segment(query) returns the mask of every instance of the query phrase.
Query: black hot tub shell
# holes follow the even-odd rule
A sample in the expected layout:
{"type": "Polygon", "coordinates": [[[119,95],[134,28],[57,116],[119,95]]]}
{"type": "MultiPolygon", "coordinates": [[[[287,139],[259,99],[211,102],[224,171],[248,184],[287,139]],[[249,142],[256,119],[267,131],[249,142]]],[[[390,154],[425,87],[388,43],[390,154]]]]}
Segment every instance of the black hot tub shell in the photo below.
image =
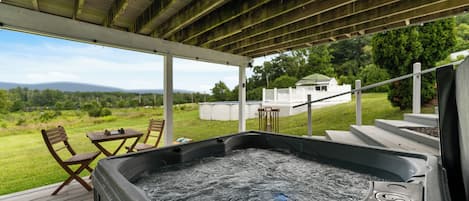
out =
{"type": "Polygon", "coordinates": [[[286,150],[302,158],[312,158],[326,163],[360,172],[366,172],[395,182],[378,182],[371,185],[374,191],[370,191],[372,199],[379,193],[399,194],[415,200],[424,200],[435,201],[442,200],[439,184],[439,177],[437,157],[423,154],[403,152],[374,148],[335,143],[327,141],[307,139],[299,137],[251,131],[188,144],[174,146],[116,157],[101,160],[93,175],[93,180],[96,201],[119,200],[150,200],[143,191],[130,182],[144,172],[149,172],[166,165],[184,162],[211,156],[222,156],[233,150],[251,148],[286,150]]]}
{"type": "Polygon", "coordinates": [[[437,75],[439,106],[439,117],[441,157],[418,153],[405,152],[373,147],[352,145],[285,135],[275,134],[253,131],[230,135],[192,143],[173,146],[115,157],[100,160],[93,174],[94,196],[95,201],[139,201],[150,200],[144,192],[132,183],[142,172],[151,172],[166,165],[175,164],[211,156],[222,156],[233,150],[251,148],[285,150],[301,158],[312,159],[359,172],[364,172],[381,177],[394,182],[372,182],[369,189],[369,195],[363,200],[370,200],[389,201],[393,200],[414,201],[465,201],[469,196],[469,92],[469,60],[465,60],[456,71],[453,66],[444,67],[437,70],[437,75]]]}

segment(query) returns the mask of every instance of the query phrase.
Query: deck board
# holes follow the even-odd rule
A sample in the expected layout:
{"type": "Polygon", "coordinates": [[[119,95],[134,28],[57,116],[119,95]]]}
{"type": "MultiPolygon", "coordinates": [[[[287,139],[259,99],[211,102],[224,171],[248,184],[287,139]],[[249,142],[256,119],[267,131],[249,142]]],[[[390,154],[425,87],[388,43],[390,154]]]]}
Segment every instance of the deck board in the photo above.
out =
{"type": "MultiPolygon", "coordinates": [[[[88,191],[84,188],[77,182],[73,181],[68,185],[63,188],[57,195],[51,197],[51,194],[62,182],[55,184],[50,185],[36,188],[28,190],[0,196],[0,201],[93,201],[93,195],[92,191],[88,191]]],[[[87,176],[84,180],[89,183],[91,181],[87,176]]]]}

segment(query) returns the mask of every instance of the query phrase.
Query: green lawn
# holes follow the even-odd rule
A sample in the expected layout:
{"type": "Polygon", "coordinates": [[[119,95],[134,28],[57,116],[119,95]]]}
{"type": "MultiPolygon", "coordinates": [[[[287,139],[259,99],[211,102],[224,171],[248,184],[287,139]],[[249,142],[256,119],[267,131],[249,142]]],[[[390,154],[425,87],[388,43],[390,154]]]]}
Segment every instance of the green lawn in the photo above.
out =
{"type": "MultiPolygon", "coordinates": [[[[14,113],[0,116],[0,195],[63,181],[68,176],[52,158],[45,145],[40,134],[40,129],[61,125],[65,127],[68,133],[70,142],[77,152],[95,151],[96,149],[85,136],[85,132],[122,128],[133,128],[145,132],[149,118],[162,118],[162,108],[134,108],[132,109],[115,109],[112,116],[101,118],[90,118],[84,112],[76,111],[63,111],[62,115],[45,123],[39,120],[40,112],[20,113],[14,113]]],[[[237,121],[206,121],[198,119],[198,110],[196,105],[186,105],[182,106],[176,106],[174,116],[174,137],[188,137],[197,141],[213,137],[237,132],[237,121]]],[[[323,135],[325,129],[335,129],[348,130],[349,125],[355,123],[355,103],[352,102],[325,108],[313,110],[313,135],[323,135]]],[[[402,114],[409,111],[401,111],[397,108],[392,107],[386,98],[386,94],[363,94],[363,124],[372,124],[374,119],[378,118],[395,119],[402,119],[402,114]]],[[[280,132],[295,135],[305,135],[307,131],[307,116],[305,112],[297,115],[280,119],[280,132]]],[[[250,119],[247,123],[247,129],[252,130],[258,129],[257,119],[250,119]]],[[[423,112],[433,112],[433,108],[423,108],[423,112]]],[[[110,143],[105,146],[116,146],[116,143],[110,143]]]]}

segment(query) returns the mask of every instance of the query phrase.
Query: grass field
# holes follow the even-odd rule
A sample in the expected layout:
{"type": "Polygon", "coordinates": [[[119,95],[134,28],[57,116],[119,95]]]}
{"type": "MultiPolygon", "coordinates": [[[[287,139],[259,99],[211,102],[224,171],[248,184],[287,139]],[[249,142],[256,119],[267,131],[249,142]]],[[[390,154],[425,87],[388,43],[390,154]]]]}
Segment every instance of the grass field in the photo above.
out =
{"type": "MultiPolygon", "coordinates": [[[[40,134],[40,129],[61,125],[65,127],[68,133],[70,142],[77,152],[95,151],[96,147],[86,138],[85,133],[92,131],[101,131],[105,129],[132,128],[142,131],[146,130],[147,123],[149,118],[162,119],[162,108],[133,108],[131,109],[115,109],[112,116],[100,118],[90,118],[86,113],[79,111],[62,111],[60,116],[43,123],[40,119],[41,112],[19,113],[11,113],[0,117],[0,195],[63,181],[67,176],[51,156],[44,143],[40,134]]],[[[190,137],[196,141],[237,132],[237,121],[206,121],[198,119],[198,110],[197,105],[175,106],[174,117],[174,137],[190,137]]],[[[348,130],[349,126],[355,122],[355,103],[352,102],[315,110],[313,112],[313,135],[323,135],[326,129],[348,130]]],[[[363,95],[363,124],[372,124],[374,119],[378,118],[395,119],[401,119],[404,112],[390,105],[386,98],[386,94],[373,93],[363,95]]],[[[280,119],[280,133],[296,135],[305,135],[307,131],[307,115],[303,113],[297,115],[280,119]]],[[[247,123],[247,130],[257,130],[257,119],[250,119],[247,123]]],[[[423,108],[423,112],[433,112],[431,108],[423,108]]],[[[116,146],[116,143],[108,143],[109,147],[116,146]]]]}

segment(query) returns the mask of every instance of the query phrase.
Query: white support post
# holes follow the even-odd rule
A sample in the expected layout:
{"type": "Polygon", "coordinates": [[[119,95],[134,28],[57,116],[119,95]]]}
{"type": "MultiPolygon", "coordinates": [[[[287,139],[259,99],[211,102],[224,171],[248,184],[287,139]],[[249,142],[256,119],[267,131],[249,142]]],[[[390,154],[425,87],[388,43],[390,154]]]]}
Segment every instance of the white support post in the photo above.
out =
{"type": "Polygon", "coordinates": [[[266,100],[266,89],[264,88],[262,88],[262,102],[264,103],[266,100]]]}
{"type": "Polygon", "coordinates": [[[413,114],[420,114],[421,106],[421,63],[419,62],[413,64],[413,92],[412,96],[413,101],[412,110],[413,114]]]}
{"type": "Polygon", "coordinates": [[[245,114],[246,100],[246,67],[244,66],[240,66],[239,69],[239,95],[238,99],[239,101],[239,107],[238,105],[239,112],[239,116],[238,114],[239,120],[238,131],[240,132],[244,132],[246,129],[246,118],[245,114]]]}
{"type": "Polygon", "coordinates": [[[311,94],[309,94],[307,95],[307,99],[308,105],[307,105],[308,121],[308,137],[312,137],[312,118],[311,101],[311,94]]]}
{"type": "MultiPolygon", "coordinates": [[[[361,124],[362,126],[362,110],[361,97],[362,91],[357,91],[355,92],[356,100],[356,125],[360,126],[361,124]]],[[[361,80],[356,80],[355,83],[355,89],[360,89],[361,87],[361,80]]]]}
{"type": "Polygon", "coordinates": [[[165,125],[164,132],[164,141],[165,146],[167,146],[172,145],[173,141],[173,56],[171,55],[165,55],[164,58],[164,114],[165,125]]]}
{"type": "Polygon", "coordinates": [[[287,88],[289,89],[289,93],[288,91],[289,97],[289,103],[293,102],[292,101],[292,94],[293,96],[292,91],[293,93],[292,87],[287,88]]]}
{"type": "Polygon", "coordinates": [[[278,95],[277,88],[274,88],[274,102],[277,102],[278,98],[278,95]]]}

